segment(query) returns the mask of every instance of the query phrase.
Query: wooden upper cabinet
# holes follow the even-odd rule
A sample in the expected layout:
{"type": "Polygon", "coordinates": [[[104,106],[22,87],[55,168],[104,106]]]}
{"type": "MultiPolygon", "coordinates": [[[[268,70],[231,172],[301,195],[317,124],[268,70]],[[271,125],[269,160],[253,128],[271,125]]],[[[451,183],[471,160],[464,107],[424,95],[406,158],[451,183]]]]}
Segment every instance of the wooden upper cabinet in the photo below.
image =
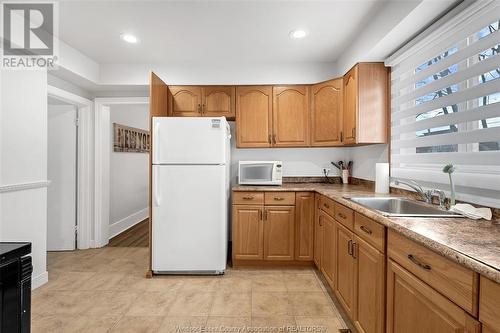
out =
{"type": "Polygon", "coordinates": [[[343,131],[345,144],[387,143],[388,134],[389,92],[389,68],[385,67],[383,63],[359,63],[343,76],[343,131]]]}
{"type": "Polygon", "coordinates": [[[251,205],[233,205],[232,210],[232,222],[233,228],[232,232],[233,256],[234,259],[252,259],[259,260],[263,259],[263,206],[251,205]]]}
{"type": "Polygon", "coordinates": [[[313,260],[314,244],[314,224],[315,196],[313,192],[297,192],[295,200],[296,209],[295,216],[296,219],[295,224],[295,260],[305,260],[309,261],[313,260]]]}
{"type": "Polygon", "coordinates": [[[477,333],[481,332],[481,324],[461,308],[446,298],[429,286],[393,261],[388,259],[387,278],[387,327],[385,332],[390,333],[397,333],[401,332],[410,333],[434,332],[445,333],[477,333]]]}
{"type": "Polygon", "coordinates": [[[201,87],[197,86],[169,86],[170,93],[169,97],[169,107],[170,115],[176,117],[180,117],[184,116],[191,117],[196,117],[201,115],[202,107],[202,91],[201,87]]]}
{"type": "Polygon", "coordinates": [[[238,148],[251,147],[271,147],[271,141],[272,102],[272,87],[268,86],[240,86],[236,88],[236,136],[238,148]]]}
{"type": "Polygon", "coordinates": [[[342,101],[343,97],[342,90],[342,79],[336,79],[311,86],[311,146],[335,146],[342,144],[342,101]]]}
{"type": "Polygon", "coordinates": [[[294,231],[295,209],[293,206],[266,206],[264,213],[264,260],[294,260],[294,231]]]}
{"type": "Polygon", "coordinates": [[[206,86],[202,88],[202,115],[210,117],[219,117],[224,116],[230,120],[234,120],[235,116],[235,86],[206,86]]]}
{"type": "Polygon", "coordinates": [[[273,87],[273,134],[272,138],[273,146],[278,147],[296,147],[309,145],[309,86],[300,85],[294,86],[277,86],[273,87]]]}

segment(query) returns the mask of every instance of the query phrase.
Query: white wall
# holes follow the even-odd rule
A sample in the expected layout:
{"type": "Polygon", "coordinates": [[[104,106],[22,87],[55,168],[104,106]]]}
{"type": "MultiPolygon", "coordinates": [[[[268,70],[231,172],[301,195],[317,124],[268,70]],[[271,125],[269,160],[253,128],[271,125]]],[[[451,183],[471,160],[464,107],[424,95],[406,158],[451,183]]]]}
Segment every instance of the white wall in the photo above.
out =
{"type": "MultiPolygon", "coordinates": [[[[109,234],[110,238],[123,231],[147,217],[148,193],[148,171],[149,155],[144,153],[120,152],[114,152],[111,147],[110,166],[110,230],[109,234]]],[[[111,125],[115,123],[147,130],[149,126],[149,110],[147,104],[116,104],[110,106],[110,119],[111,125]]]]}
{"type": "Polygon", "coordinates": [[[236,149],[235,121],[230,122],[232,136],[231,143],[231,184],[237,184],[238,160],[278,160],[283,161],[283,176],[323,176],[322,168],[331,168],[329,176],[335,176],[339,175],[338,170],[329,163],[332,161],[337,161],[348,158],[349,148],[276,148],[236,149]]]}
{"type": "Polygon", "coordinates": [[[14,70],[0,72],[0,180],[0,184],[3,188],[0,195],[0,241],[26,241],[32,243],[32,253],[34,270],[33,275],[33,285],[36,287],[46,282],[48,277],[46,269],[46,227],[47,189],[35,185],[47,180],[47,74],[45,70],[14,70]],[[36,188],[7,191],[4,185],[18,185],[27,183],[36,188]]]}
{"type": "Polygon", "coordinates": [[[348,159],[353,161],[353,169],[352,171],[353,177],[375,181],[375,164],[381,162],[388,162],[388,144],[378,144],[376,145],[370,145],[366,146],[354,147],[349,148],[348,159]]]}

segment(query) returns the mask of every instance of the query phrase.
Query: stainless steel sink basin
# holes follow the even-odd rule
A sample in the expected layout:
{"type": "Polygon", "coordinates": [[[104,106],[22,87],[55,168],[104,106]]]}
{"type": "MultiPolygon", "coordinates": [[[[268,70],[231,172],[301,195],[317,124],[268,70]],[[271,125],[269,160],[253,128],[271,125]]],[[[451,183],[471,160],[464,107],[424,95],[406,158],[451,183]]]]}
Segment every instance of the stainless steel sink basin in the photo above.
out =
{"type": "Polygon", "coordinates": [[[408,199],[395,197],[351,197],[350,200],[368,208],[375,210],[386,216],[403,217],[463,217],[461,214],[443,210],[408,199]]]}

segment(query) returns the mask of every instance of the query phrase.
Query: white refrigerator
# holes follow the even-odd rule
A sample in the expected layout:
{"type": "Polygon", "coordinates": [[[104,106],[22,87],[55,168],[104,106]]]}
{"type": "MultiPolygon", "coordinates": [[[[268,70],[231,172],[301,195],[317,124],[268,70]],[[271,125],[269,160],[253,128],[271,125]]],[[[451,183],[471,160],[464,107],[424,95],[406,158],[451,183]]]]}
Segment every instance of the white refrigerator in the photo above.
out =
{"type": "Polygon", "coordinates": [[[152,222],[152,270],[158,274],[223,274],[226,267],[228,235],[228,203],[229,199],[230,135],[229,125],[224,117],[153,117],[153,126],[152,222]]]}

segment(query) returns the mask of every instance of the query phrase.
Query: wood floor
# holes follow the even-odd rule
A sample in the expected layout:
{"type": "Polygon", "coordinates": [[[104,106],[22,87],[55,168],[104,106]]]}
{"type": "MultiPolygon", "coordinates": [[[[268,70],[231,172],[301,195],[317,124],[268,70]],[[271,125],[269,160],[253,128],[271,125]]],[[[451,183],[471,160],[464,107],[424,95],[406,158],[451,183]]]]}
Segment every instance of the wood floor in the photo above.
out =
{"type": "Polygon", "coordinates": [[[149,239],[148,235],[149,229],[149,219],[145,219],[129,229],[118,235],[110,239],[108,246],[113,247],[148,247],[149,239]]]}

